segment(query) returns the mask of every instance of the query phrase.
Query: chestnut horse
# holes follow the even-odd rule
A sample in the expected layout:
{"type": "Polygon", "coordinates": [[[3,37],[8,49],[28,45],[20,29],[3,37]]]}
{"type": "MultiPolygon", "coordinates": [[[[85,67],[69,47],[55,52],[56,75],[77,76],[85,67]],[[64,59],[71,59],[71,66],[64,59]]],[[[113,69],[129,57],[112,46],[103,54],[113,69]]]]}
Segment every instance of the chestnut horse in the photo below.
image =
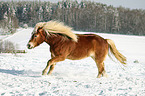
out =
{"type": "Polygon", "coordinates": [[[115,56],[117,60],[121,62],[123,64],[125,64],[126,58],[117,50],[113,41],[109,39],[105,39],[97,35],[93,34],[86,34],[82,35],[78,34],[75,34],[71,32],[71,28],[65,25],[61,22],[55,21],[50,21],[48,22],[41,22],[37,24],[36,25],[32,34],[32,36],[30,40],[27,45],[28,49],[31,49],[41,44],[41,43],[45,42],[50,46],[51,58],[48,62],[46,68],[43,70],[42,75],[47,75],[47,71],[49,75],[50,74],[51,74],[57,62],[62,61],[63,61],[66,59],[77,60],[85,58],[91,56],[96,63],[96,64],[98,68],[98,76],[96,77],[100,78],[102,76],[107,76],[104,66],[104,61],[108,53],[109,48],[111,52],[115,56]],[[49,69],[49,73],[48,70],[48,68],[49,69]],[[49,68],[50,67],[50,70],[49,68]]]}

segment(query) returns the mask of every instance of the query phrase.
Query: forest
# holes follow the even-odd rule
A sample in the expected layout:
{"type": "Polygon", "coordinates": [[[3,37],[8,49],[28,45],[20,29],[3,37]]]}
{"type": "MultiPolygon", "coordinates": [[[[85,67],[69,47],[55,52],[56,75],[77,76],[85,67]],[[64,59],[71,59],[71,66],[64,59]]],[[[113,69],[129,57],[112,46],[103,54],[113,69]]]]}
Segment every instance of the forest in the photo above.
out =
{"type": "Polygon", "coordinates": [[[145,10],[139,9],[131,9],[122,7],[118,7],[108,6],[104,4],[94,2],[86,1],[81,1],[81,2],[66,0],[67,1],[63,1],[56,3],[52,3],[48,1],[42,1],[44,2],[38,1],[16,1],[8,2],[0,1],[0,32],[3,34],[8,34],[13,33],[15,32],[17,28],[26,26],[30,27],[34,27],[36,23],[41,22],[46,22],[50,20],[57,20],[65,22],[65,24],[70,26],[73,27],[73,30],[82,31],[88,31],[106,33],[120,34],[139,35],[145,35],[145,10]]]}

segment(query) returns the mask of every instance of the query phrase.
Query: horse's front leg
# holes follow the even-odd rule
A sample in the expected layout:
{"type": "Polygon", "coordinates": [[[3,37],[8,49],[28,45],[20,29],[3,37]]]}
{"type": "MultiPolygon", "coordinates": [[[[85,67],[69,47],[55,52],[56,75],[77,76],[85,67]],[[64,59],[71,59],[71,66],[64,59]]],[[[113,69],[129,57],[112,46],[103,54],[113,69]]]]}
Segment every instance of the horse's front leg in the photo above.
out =
{"type": "Polygon", "coordinates": [[[50,67],[48,74],[49,75],[51,75],[52,71],[53,71],[56,64],[52,64],[50,67]]]}
{"type": "Polygon", "coordinates": [[[47,73],[48,71],[48,74],[51,74],[53,70],[55,65],[54,64],[60,61],[64,61],[66,56],[57,56],[53,58],[48,61],[47,64],[46,68],[43,70],[42,75],[47,75],[47,73]],[[51,67],[49,73],[48,70],[51,65],[51,67]]]}
{"type": "Polygon", "coordinates": [[[50,66],[54,64],[50,63],[51,62],[51,58],[47,63],[47,65],[43,71],[42,70],[42,75],[47,75],[47,72],[50,66]]]}
{"type": "MultiPolygon", "coordinates": [[[[46,74],[51,75],[52,71],[53,71],[56,64],[52,64],[50,67],[49,72],[46,74]]],[[[54,58],[56,56],[53,54],[51,54],[51,58],[54,58]]]]}

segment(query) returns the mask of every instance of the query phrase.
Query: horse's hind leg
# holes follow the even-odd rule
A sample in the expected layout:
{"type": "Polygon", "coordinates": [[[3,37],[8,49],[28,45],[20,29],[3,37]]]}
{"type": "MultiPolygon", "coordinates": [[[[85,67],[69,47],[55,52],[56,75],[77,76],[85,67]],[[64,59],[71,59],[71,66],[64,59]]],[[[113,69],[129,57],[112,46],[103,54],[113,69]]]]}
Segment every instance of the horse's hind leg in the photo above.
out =
{"type": "Polygon", "coordinates": [[[97,63],[98,70],[98,74],[97,78],[100,78],[101,76],[106,77],[107,77],[107,76],[104,66],[104,62],[100,63],[97,63]]]}
{"type": "Polygon", "coordinates": [[[95,58],[97,57],[92,57],[96,63],[96,64],[98,68],[98,74],[97,78],[100,78],[101,76],[106,77],[107,77],[107,76],[104,66],[104,61],[103,63],[104,59],[103,60],[99,59],[95,58]]]}

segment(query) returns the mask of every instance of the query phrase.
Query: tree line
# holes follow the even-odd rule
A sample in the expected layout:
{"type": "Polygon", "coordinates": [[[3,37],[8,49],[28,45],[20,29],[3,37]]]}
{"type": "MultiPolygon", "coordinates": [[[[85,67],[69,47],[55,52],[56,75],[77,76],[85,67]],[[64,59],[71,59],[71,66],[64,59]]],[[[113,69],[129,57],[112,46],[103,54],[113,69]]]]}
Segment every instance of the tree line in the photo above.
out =
{"type": "Polygon", "coordinates": [[[25,24],[26,24],[30,27],[34,27],[36,23],[41,22],[46,22],[50,20],[57,20],[62,21],[66,24],[74,28],[74,30],[83,31],[104,32],[118,34],[126,34],[141,35],[145,35],[145,10],[139,9],[131,9],[122,7],[118,7],[108,6],[104,4],[94,2],[86,1],[82,1],[79,3],[76,1],[71,1],[67,0],[65,1],[61,1],[57,3],[52,3],[48,1],[42,1],[44,2],[38,1],[34,1],[4,2],[0,1],[0,27],[10,29],[9,31],[11,32],[15,31],[14,28],[18,28],[20,25],[21,27],[25,24]]]}

